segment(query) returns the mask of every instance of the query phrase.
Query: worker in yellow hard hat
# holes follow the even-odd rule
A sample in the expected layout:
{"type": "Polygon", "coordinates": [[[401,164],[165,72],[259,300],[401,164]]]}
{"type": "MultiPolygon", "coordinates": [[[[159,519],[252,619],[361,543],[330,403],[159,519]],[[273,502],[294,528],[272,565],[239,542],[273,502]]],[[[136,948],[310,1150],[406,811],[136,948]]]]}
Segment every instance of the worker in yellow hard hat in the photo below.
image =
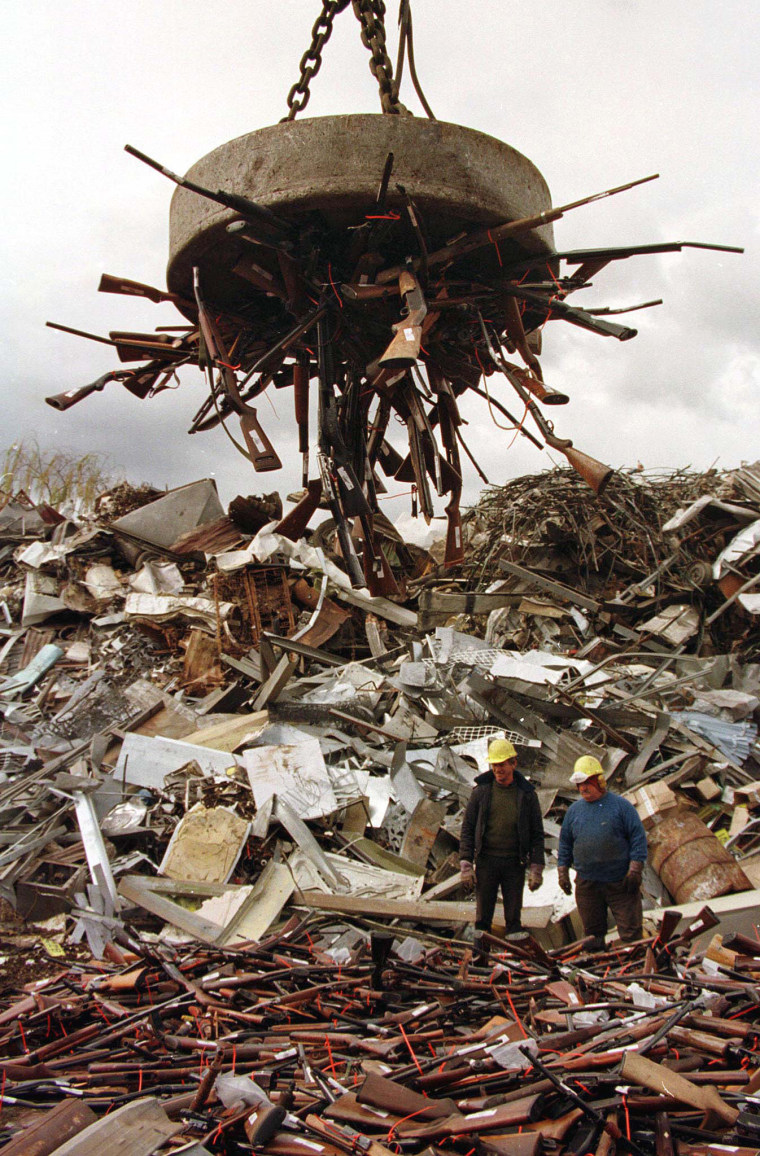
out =
{"type": "Polygon", "coordinates": [[[462,880],[468,886],[475,885],[477,905],[475,931],[490,931],[498,893],[501,889],[507,935],[520,930],[523,893],[527,869],[529,890],[537,890],[542,881],[544,860],[544,833],[538,797],[534,787],[517,769],[517,751],[508,739],[491,740],[488,750],[489,770],[478,776],[463,817],[460,844],[460,864],[462,880]]]}
{"type": "Polygon", "coordinates": [[[574,865],[576,872],[575,899],[586,937],[592,937],[596,948],[604,947],[609,908],[614,918],[622,942],[631,942],[642,938],[641,878],[647,854],[646,836],[639,816],[629,801],[607,790],[604,768],[596,757],[586,755],[576,760],[570,780],[577,788],[581,797],[567,810],[560,833],[558,860],[559,864],[558,877],[561,888],[569,895],[572,891],[569,870],[574,865]]]}

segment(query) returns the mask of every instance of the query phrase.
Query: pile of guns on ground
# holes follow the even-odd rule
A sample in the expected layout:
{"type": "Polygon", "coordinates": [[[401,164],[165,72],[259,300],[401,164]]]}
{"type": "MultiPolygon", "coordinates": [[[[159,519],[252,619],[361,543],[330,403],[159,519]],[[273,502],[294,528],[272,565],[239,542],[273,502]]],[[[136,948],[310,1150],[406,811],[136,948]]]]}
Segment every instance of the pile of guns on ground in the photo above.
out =
{"type": "Polygon", "coordinates": [[[760,943],[734,935],[732,966],[709,966],[691,942],[717,922],[707,907],[686,927],[677,913],[665,912],[657,937],[600,954],[586,955],[583,942],[547,953],[527,934],[490,942],[490,956],[475,956],[455,942],[429,941],[404,961],[390,932],[362,932],[349,960],[338,968],[326,951],[332,940],[324,919],[292,920],[276,937],[234,952],[200,948],[178,956],[126,934],[111,949],[111,963],[77,965],[6,1000],[0,1019],[3,1042],[2,1080],[4,1153],[82,1154],[115,1142],[126,1156],[164,1151],[227,1153],[255,1150],[282,1156],[440,1152],[527,1156],[534,1153],[753,1153],[760,1147],[760,1116],[756,1109],[760,943]]]}
{"type": "Polygon", "coordinates": [[[393,196],[403,213],[387,205],[395,158],[389,153],[376,199],[350,228],[334,229],[321,220],[288,221],[236,194],[206,189],[172,172],[129,145],[126,150],[183,187],[232,209],[240,218],[227,229],[249,244],[253,255],[234,266],[235,281],[251,291],[235,308],[205,299],[199,270],[195,269],[194,300],[108,274],[100,283],[101,291],[173,301],[191,323],[169,333],[112,332],[107,339],[59,325],[53,326],[113,345],[122,362],[144,362],[139,368],[114,370],[90,385],[46,399],[63,410],[115,379],[141,399],[170,386],[179,367],[194,363],[208,374],[209,396],[194,418],[190,432],[207,429],[235,413],[245,441],[237,446],[259,472],[280,468],[281,462],[250,403],[269,387],[293,387],[305,497],[280,530],[298,538],[321,500],[330,507],[352,584],[390,597],[398,592],[373,524],[381,482],[375,470],[412,485],[421,512],[428,520],[433,514],[433,492],[448,496],[447,566],[464,560],[459,507],[462,484],[460,448],[473,458],[463,439],[457,400],[467,389],[481,395],[540,449],[543,443],[525,428],[522,420],[530,413],[545,444],[565,454],[597,493],[603,489],[612,471],[558,436],[536,401],[557,406],[569,398],[545,384],[532,335],[556,317],[596,333],[625,340],[637,333],[602,316],[627,309],[579,309],[565,301],[611,262],[637,254],[679,251],[684,245],[740,252],[691,242],[530,254],[519,244],[532,230],[560,218],[565,211],[642,183],[638,181],[529,217],[488,228],[476,227],[436,248],[411,191],[394,185],[393,196]],[[309,480],[308,392],[311,378],[319,382],[318,477],[309,480]],[[481,378],[499,371],[518,395],[522,417],[515,417],[499,399],[480,389],[481,378]],[[393,414],[406,429],[410,452],[403,458],[385,437],[393,414]],[[507,362],[504,352],[518,355],[522,364],[507,362]]]}

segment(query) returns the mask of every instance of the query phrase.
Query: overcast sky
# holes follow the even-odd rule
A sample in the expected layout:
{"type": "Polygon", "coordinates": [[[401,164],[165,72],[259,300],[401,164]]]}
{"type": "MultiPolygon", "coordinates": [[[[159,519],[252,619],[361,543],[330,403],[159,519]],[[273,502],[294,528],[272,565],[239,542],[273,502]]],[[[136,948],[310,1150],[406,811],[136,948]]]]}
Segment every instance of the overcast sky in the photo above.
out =
{"type": "MultiPolygon", "coordinates": [[[[758,156],[760,7],[755,0],[579,0],[573,5],[502,0],[413,0],[417,70],[436,117],[487,132],[518,148],[542,170],[556,205],[658,171],[660,180],[569,214],[554,226],[559,248],[693,240],[745,246],[744,256],[697,251],[629,260],[594,277],[594,287],[570,299],[585,307],[627,305],[663,296],[665,305],[629,316],[640,335],[627,343],[590,334],[556,319],[544,329],[545,380],[571,395],[571,405],[553,411],[558,433],[612,466],[728,468],[759,458],[758,156]]],[[[62,415],[44,404],[43,397],[88,383],[119,363],[108,348],[44,328],[46,319],[97,332],[180,323],[174,308],[96,292],[103,271],[164,286],[171,184],[122,151],[128,141],[179,172],[224,141],[279,121],[319,9],[319,0],[67,0],[18,0],[3,7],[3,104],[5,108],[2,256],[2,449],[14,440],[36,436],[42,445],[103,452],[115,472],[164,487],[215,475],[225,503],[236,494],[295,489],[299,479],[290,397],[259,403],[259,413],[288,468],[257,476],[218,431],[187,437],[186,429],[206,390],[199,370],[185,369],[179,390],[140,402],[116,383],[62,415]]],[[[307,112],[311,116],[380,111],[376,88],[351,8],[338,17],[307,112]]],[[[492,427],[482,401],[466,405],[469,441],[493,483],[551,466],[547,453],[492,427]]],[[[395,59],[397,3],[387,0],[391,54],[395,59]]],[[[464,500],[475,502],[481,483],[468,466],[464,500]]],[[[424,116],[411,89],[402,88],[402,100],[424,116]]],[[[407,498],[385,504],[392,518],[406,508],[407,498]]]]}

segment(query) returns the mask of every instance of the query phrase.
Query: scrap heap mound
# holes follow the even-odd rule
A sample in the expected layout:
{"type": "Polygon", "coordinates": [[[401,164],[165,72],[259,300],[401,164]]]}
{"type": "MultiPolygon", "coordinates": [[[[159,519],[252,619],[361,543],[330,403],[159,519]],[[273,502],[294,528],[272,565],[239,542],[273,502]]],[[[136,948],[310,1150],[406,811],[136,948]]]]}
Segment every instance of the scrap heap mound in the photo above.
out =
{"type": "Polygon", "coordinates": [[[196,1156],[257,1148],[274,1156],[392,1150],[507,1156],[559,1151],[748,1153],[760,1147],[757,1070],[760,883],[759,598],[760,464],[725,473],[617,476],[599,498],[562,469],[488,490],[465,522],[466,564],[454,572],[383,525],[400,595],[394,600],[353,588],[328,530],[294,541],[276,532],[279,495],[238,497],[225,514],[212,481],[199,481],[166,494],[123,488],[101,497],[95,521],[77,523],[18,494],[0,496],[0,770],[1,1140],[7,1153],[85,1154],[117,1137],[131,1154],[183,1150],[196,1156]],[[589,955],[573,903],[557,886],[556,851],[573,762],[584,753],[602,758],[611,788],[632,798],[648,832],[646,940],[589,955]],[[507,734],[540,792],[548,861],[543,886],[525,899],[523,933],[471,946],[475,904],[459,883],[458,836],[462,812],[491,737],[507,734]]]}

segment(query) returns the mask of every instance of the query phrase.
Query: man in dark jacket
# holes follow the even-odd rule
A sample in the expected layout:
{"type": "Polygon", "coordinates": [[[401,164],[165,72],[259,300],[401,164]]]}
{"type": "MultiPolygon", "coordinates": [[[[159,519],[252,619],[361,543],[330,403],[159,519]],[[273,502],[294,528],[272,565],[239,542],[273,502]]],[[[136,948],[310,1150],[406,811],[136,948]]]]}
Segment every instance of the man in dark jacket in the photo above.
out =
{"type": "Polygon", "coordinates": [[[464,885],[475,883],[477,906],[475,930],[490,931],[498,892],[501,887],[507,935],[521,930],[522,897],[527,866],[529,890],[537,890],[542,881],[544,860],[544,833],[538,797],[535,789],[517,769],[517,753],[512,743],[505,739],[495,739],[490,743],[488,753],[490,770],[478,776],[463,818],[460,843],[460,866],[464,885]]]}

